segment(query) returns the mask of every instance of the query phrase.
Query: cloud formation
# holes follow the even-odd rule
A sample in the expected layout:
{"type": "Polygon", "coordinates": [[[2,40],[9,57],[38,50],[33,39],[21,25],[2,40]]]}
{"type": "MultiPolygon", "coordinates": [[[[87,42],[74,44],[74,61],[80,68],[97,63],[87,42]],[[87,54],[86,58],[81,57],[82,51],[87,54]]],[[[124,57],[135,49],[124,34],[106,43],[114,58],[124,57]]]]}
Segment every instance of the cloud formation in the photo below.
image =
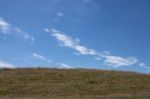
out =
{"type": "Polygon", "coordinates": [[[9,23],[2,18],[0,16],[0,33],[7,35],[15,35],[20,37],[27,41],[33,42],[34,41],[34,37],[30,35],[26,32],[17,27],[14,26],[9,23]]]}
{"type": "Polygon", "coordinates": [[[57,11],[55,18],[54,17],[54,22],[57,22],[64,17],[64,13],[59,11],[58,13],[57,11]]]}
{"type": "Polygon", "coordinates": [[[1,30],[3,34],[8,34],[9,32],[10,30],[11,32],[10,28],[10,24],[5,21],[4,20],[4,19],[0,17],[0,30],[1,30]]]}
{"type": "Polygon", "coordinates": [[[127,57],[127,58],[119,56],[109,54],[111,53],[107,51],[101,52],[99,52],[93,49],[91,49],[87,47],[80,44],[80,40],[78,39],[74,39],[71,37],[55,29],[52,28],[48,29],[48,28],[43,31],[48,32],[52,33],[51,34],[51,36],[53,36],[60,44],[62,46],[73,49],[78,53],[75,54],[80,55],[89,55],[94,57],[94,59],[101,61],[105,62],[103,63],[110,66],[117,67],[130,66],[134,65],[140,61],[135,57],[127,57]]]}
{"type": "Polygon", "coordinates": [[[138,59],[134,57],[129,57],[125,58],[118,56],[106,55],[102,55],[102,56],[104,59],[104,63],[108,65],[116,67],[129,66],[136,64],[138,61],[138,59]]]}
{"type": "Polygon", "coordinates": [[[15,68],[12,64],[5,62],[0,60],[0,68],[15,68]]]}
{"type": "Polygon", "coordinates": [[[51,32],[51,35],[57,39],[61,45],[75,50],[77,53],[77,54],[82,55],[96,55],[97,53],[95,50],[87,48],[88,47],[82,46],[80,43],[79,45],[80,41],[79,39],[73,39],[73,38],[69,36],[64,34],[65,33],[62,33],[59,31],[55,29],[51,28],[52,29],[45,29],[45,32],[51,32]]]}
{"type": "Polygon", "coordinates": [[[45,57],[39,54],[35,53],[31,53],[32,58],[43,60],[48,62],[50,63],[54,62],[52,60],[45,57]]]}
{"type": "Polygon", "coordinates": [[[139,63],[139,66],[146,69],[150,70],[150,66],[145,65],[144,63],[139,63]]]}
{"type": "Polygon", "coordinates": [[[59,63],[60,67],[58,68],[67,69],[72,69],[73,67],[69,65],[63,63],[59,63]]]}
{"type": "Polygon", "coordinates": [[[63,19],[67,19],[68,21],[77,22],[75,23],[80,23],[85,21],[86,16],[90,16],[97,11],[98,11],[99,7],[99,6],[95,0],[64,0],[66,1],[62,0],[47,0],[47,6],[43,5],[45,6],[41,9],[45,12],[49,13],[49,14],[51,18],[54,22],[60,22],[62,18],[63,19]]]}

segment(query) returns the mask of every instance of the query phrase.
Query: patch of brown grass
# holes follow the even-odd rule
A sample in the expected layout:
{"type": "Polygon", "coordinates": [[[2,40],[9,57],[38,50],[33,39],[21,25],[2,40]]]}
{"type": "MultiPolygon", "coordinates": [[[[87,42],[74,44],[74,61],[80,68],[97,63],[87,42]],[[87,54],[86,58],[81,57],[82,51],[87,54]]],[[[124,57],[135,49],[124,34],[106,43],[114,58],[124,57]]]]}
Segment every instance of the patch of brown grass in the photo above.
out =
{"type": "Polygon", "coordinates": [[[126,96],[130,99],[137,99],[137,97],[145,97],[141,99],[148,99],[147,97],[150,97],[150,75],[127,72],[106,71],[94,70],[75,69],[70,70],[56,69],[45,69],[40,68],[38,69],[1,69],[0,72],[0,96],[4,99],[16,99],[41,99],[42,96],[43,98],[44,99],[127,99],[126,96]]]}

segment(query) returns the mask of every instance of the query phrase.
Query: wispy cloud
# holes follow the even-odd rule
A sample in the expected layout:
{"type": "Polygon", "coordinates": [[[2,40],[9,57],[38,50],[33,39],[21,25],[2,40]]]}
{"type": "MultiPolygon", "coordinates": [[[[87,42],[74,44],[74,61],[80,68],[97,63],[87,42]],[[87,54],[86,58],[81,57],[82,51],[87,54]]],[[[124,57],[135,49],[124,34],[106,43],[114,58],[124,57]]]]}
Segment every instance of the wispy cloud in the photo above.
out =
{"type": "Polygon", "coordinates": [[[126,58],[118,56],[108,55],[102,55],[103,59],[104,57],[104,62],[107,66],[108,65],[116,67],[129,66],[136,64],[138,61],[139,60],[135,57],[128,57],[126,58]]]}
{"type": "Polygon", "coordinates": [[[150,66],[148,66],[141,62],[140,64],[139,62],[139,66],[146,69],[150,70],[150,66]]]}
{"type": "Polygon", "coordinates": [[[32,42],[34,41],[34,37],[30,35],[26,32],[17,27],[16,27],[12,25],[8,22],[4,20],[4,19],[0,17],[0,33],[7,35],[15,35],[20,37],[24,39],[25,40],[32,42]]]}
{"type": "Polygon", "coordinates": [[[51,20],[53,20],[55,22],[59,22],[61,18],[64,18],[68,20],[69,21],[80,23],[85,21],[86,16],[90,16],[97,11],[98,11],[99,7],[99,6],[96,1],[97,0],[64,0],[66,1],[62,0],[48,0],[47,6],[44,5],[44,7],[42,7],[42,9],[44,12],[48,12],[51,18],[51,20]]]}
{"type": "Polygon", "coordinates": [[[10,32],[8,31],[12,31],[10,30],[11,26],[11,25],[5,21],[4,20],[4,19],[0,17],[0,29],[2,32],[0,33],[7,34],[10,32]]]}
{"type": "Polygon", "coordinates": [[[60,67],[59,65],[59,68],[68,69],[72,69],[73,67],[69,65],[63,63],[59,63],[60,67]]]}
{"type": "Polygon", "coordinates": [[[12,64],[5,62],[0,60],[0,68],[15,68],[12,64]]]}
{"type": "Polygon", "coordinates": [[[50,63],[54,62],[52,60],[45,57],[39,54],[35,53],[31,53],[32,58],[43,60],[48,62],[50,63]]]}
{"type": "Polygon", "coordinates": [[[69,36],[64,34],[65,33],[62,33],[59,31],[55,29],[51,28],[52,29],[45,29],[45,32],[51,32],[51,35],[57,39],[61,45],[75,50],[77,53],[77,54],[82,55],[96,55],[97,53],[95,50],[87,48],[88,47],[83,46],[80,44],[80,40],[78,39],[73,39],[73,38],[69,36]]]}
{"type": "Polygon", "coordinates": [[[64,17],[64,13],[63,12],[60,12],[56,13],[56,15],[54,21],[56,22],[60,20],[60,19],[64,17]]]}
{"type": "Polygon", "coordinates": [[[48,29],[48,28],[43,31],[48,32],[49,32],[52,34],[50,35],[56,38],[56,39],[60,44],[62,46],[73,49],[74,50],[77,52],[76,55],[88,55],[93,56],[94,59],[104,62],[104,64],[117,68],[119,67],[130,66],[137,64],[139,62],[141,62],[135,57],[131,57],[133,56],[128,57],[124,57],[115,55],[111,55],[110,52],[106,51],[102,52],[99,52],[93,49],[91,49],[87,47],[80,44],[80,40],[78,39],[74,39],[71,37],[65,34],[64,33],[52,28],[48,29]]]}

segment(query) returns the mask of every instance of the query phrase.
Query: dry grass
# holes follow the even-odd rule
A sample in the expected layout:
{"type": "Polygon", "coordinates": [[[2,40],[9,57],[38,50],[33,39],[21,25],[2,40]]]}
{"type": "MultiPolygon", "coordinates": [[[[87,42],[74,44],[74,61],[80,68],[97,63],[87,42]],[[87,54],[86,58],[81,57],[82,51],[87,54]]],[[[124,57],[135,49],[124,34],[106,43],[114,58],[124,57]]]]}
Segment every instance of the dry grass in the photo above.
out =
{"type": "Polygon", "coordinates": [[[72,70],[50,69],[1,69],[0,72],[0,99],[149,99],[150,95],[150,75],[134,73],[130,72],[122,72],[110,71],[90,70],[78,69],[72,70]]]}

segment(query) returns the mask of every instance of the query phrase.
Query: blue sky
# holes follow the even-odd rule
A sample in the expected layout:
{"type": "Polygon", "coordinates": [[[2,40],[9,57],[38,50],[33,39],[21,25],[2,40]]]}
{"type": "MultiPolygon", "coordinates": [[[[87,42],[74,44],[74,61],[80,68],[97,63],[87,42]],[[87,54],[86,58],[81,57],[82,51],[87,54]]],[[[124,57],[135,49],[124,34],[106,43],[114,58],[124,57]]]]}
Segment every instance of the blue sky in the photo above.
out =
{"type": "Polygon", "coordinates": [[[150,41],[150,5],[150,0],[0,0],[0,68],[7,67],[13,68],[18,67],[41,67],[74,68],[91,68],[96,69],[119,70],[135,71],[137,72],[150,73],[150,47],[149,43],[150,41]]]}

